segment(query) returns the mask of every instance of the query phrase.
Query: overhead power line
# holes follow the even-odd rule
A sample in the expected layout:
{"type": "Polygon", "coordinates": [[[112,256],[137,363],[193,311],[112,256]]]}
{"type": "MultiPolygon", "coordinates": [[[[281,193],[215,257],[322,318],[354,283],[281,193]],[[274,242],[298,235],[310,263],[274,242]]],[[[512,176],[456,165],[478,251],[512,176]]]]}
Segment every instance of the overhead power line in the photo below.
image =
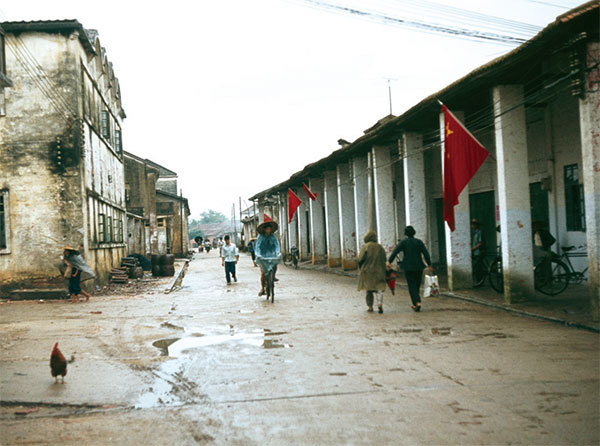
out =
{"type": "Polygon", "coordinates": [[[471,11],[431,2],[424,0],[415,0],[411,2],[397,1],[379,1],[371,2],[376,6],[369,8],[355,6],[352,1],[318,0],[288,0],[310,7],[342,15],[348,15],[365,20],[382,23],[388,25],[410,28],[426,33],[443,34],[468,40],[514,46],[524,43],[541,28],[526,23],[514,21],[471,11]],[[445,21],[451,20],[451,24],[437,23],[445,21]]]}

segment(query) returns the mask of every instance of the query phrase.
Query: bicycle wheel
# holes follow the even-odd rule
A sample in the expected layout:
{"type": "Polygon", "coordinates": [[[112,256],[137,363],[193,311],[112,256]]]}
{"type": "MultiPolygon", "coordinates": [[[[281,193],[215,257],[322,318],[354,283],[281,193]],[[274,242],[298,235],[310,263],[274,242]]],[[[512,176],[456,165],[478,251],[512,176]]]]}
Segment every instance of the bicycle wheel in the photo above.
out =
{"type": "Polygon", "coordinates": [[[292,259],[293,261],[292,255],[289,253],[288,253],[283,257],[283,261],[284,265],[289,266],[292,264],[292,259]]]}
{"type": "Polygon", "coordinates": [[[502,259],[498,257],[494,259],[494,260],[490,266],[488,276],[489,274],[489,281],[491,286],[495,291],[499,293],[503,293],[504,289],[503,280],[503,274],[502,259]]]}
{"type": "Polygon", "coordinates": [[[552,259],[550,263],[544,261],[537,265],[534,271],[534,278],[535,288],[542,293],[548,295],[557,295],[566,289],[569,283],[569,270],[565,264],[558,260],[552,259]]]}
{"type": "Polygon", "coordinates": [[[475,259],[473,263],[473,269],[472,273],[473,281],[473,287],[479,287],[484,284],[489,272],[489,267],[483,256],[482,256],[475,259]]]}

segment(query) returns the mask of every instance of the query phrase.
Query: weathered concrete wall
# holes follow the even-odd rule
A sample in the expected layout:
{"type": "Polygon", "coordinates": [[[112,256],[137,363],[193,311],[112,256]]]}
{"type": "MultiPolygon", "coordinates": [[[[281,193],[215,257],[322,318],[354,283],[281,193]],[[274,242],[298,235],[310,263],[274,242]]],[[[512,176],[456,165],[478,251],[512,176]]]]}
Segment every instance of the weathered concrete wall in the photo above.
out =
{"type": "MultiPolygon", "coordinates": [[[[16,59],[11,52],[7,52],[7,73],[15,85],[5,90],[6,115],[0,118],[0,188],[7,190],[11,206],[10,227],[11,250],[0,254],[0,288],[6,291],[15,287],[44,287],[63,283],[56,266],[65,243],[81,249],[87,262],[96,270],[99,282],[106,280],[111,266],[118,263],[126,248],[124,241],[101,247],[110,251],[100,254],[93,251],[99,248],[97,211],[111,205],[111,211],[105,213],[114,219],[110,230],[121,235],[126,227],[123,200],[124,189],[122,164],[118,156],[116,129],[120,132],[121,118],[114,77],[102,50],[96,56],[84,50],[76,32],[68,35],[32,32],[24,32],[19,37],[42,68],[54,88],[43,90],[31,76],[31,67],[16,59]],[[112,134],[101,137],[98,129],[101,106],[112,114],[112,134]],[[90,88],[97,93],[88,97],[84,94],[90,88]]],[[[7,40],[16,38],[7,33],[7,40]]]]}
{"type": "MultiPolygon", "coordinates": [[[[68,121],[63,114],[55,109],[24,68],[20,65],[11,52],[6,52],[7,75],[12,79],[14,86],[5,90],[6,115],[0,118],[0,189],[7,190],[10,203],[10,252],[0,253],[0,292],[16,287],[45,286],[50,283],[62,284],[57,267],[64,244],[69,243],[77,247],[83,243],[84,222],[81,207],[82,198],[81,139],[78,125],[74,120],[68,121]]],[[[42,66],[50,79],[61,89],[61,95],[69,106],[77,109],[76,92],[72,87],[76,76],[75,59],[69,51],[68,38],[61,36],[30,34],[20,36],[42,66]]],[[[12,35],[6,35],[7,42],[15,39],[12,35]]]]}

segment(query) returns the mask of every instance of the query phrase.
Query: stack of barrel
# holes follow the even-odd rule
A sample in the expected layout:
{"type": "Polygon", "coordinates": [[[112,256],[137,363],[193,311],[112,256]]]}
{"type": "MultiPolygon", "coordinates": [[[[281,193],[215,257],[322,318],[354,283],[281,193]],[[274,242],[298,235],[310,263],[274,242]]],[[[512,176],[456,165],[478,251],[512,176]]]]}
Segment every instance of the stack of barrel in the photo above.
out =
{"type": "Polygon", "coordinates": [[[111,282],[114,283],[126,283],[128,282],[128,278],[129,276],[127,267],[120,267],[116,268],[112,268],[111,271],[111,282]]]}
{"type": "Polygon", "coordinates": [[[151,256],[152,268],[152,272],[153,276],[174,276],[175,272],[174,263],[174,254],[164,254],[162,255],[154,254],[151,256]]]}

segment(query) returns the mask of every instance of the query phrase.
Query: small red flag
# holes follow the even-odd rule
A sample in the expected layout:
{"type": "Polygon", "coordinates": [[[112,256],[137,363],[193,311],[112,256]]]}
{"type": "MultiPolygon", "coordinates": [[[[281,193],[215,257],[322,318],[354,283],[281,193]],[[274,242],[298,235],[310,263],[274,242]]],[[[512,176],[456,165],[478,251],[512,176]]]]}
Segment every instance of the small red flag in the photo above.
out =
{"type": "Polygon", "coordinates": [[[292,220],[295,212],[302,202],[291,189],[288,189],[288,212],[289,222],[290,224],[292,220]]]}
{"type": "Polygon", "coordinates": [[[441,105],[444,116],[444,219],[447,223],[451,231],[455,231],[454,206],[459,203],[458,198],[460,194],[486,159],[489,153],[475,138],[454,116],[445,105],[441,105]]]}
{"type": "Polygon", "coordinates": [[[273,221],[272,218],[270,218],[265,212],[263,215],[264,219],[264,223],[265,222],[273,221]]]}
{"type": "Polygon", "coordinates": [[[315,200],[317,199],[317,193],[315,193],[311,192],[309,188],[303,183],[304,190],[305,190],[309,198],[314,201],[315,200]]]}

